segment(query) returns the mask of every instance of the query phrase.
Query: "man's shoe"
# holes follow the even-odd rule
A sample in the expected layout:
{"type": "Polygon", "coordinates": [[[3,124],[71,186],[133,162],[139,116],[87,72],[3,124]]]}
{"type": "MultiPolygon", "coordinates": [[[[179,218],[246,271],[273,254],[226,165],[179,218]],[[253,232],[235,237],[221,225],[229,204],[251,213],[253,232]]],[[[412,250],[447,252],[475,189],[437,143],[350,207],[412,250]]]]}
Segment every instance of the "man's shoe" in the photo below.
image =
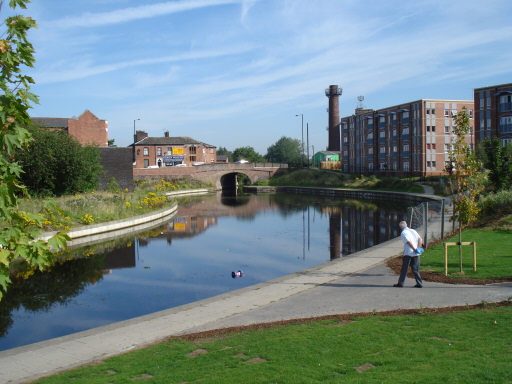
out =
{"type": "Polygon", "coordinates": [[[413,287],[418,288],[422,288],[422,285],[418,284],[417,284],[413,287]]]}
{"type": "Polygon", "coordinates": [[[393,287],[397,287],[401,288],[404,286],[402,284],[396,283],[398,284],[394,284],[393,287]]]}

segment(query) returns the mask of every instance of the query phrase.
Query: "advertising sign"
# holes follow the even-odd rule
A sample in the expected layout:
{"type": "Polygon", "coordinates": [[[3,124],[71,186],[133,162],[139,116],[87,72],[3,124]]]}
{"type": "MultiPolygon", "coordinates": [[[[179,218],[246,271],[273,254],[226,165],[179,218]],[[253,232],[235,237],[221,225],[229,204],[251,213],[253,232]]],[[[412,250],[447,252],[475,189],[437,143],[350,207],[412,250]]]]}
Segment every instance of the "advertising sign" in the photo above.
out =
{"type": "Polygon", "coordinates": [[[179,156],[169,155],[163,157],[163,160],[166,165],[174,165],[174,163],[179,162],[183,162],[184,160],[184,156],[179,156]]]}
{"type": "Polygon", "coordinates": [[[183,155],[184,153],[184,148],[173,148],[172,151],[173,155],[183,155]]]}

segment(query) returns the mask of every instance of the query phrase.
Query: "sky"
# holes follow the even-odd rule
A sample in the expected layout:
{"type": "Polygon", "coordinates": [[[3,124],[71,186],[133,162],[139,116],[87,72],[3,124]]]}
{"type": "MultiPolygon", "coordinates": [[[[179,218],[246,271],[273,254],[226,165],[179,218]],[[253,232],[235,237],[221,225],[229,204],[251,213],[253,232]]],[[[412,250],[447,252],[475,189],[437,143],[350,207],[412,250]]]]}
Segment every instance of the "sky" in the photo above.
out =
{"type": "MultiPolygon", "coordinates": [[[[328,102],[324,90],[334,83],[343,88],[340,104],[340,116],[353,114],[358,95],[363,95],[365,108],[378,109],[424,98],[472,100],[474,88],[512,82],[512,0],[401,0],[144,0],[34,0],[23,13],[36,19],[39,26],[28,35],[36,50],[36,66],[29,71],[36,83],[32,89],[41,99],[29,113],[35,117],[77,117],[87,109],[109,123],[109,136],[119,147],[132,144],[134,127],[159,138],[168,130],[171,136],[187,136],[206,143],[231,150],[249,145],[263,156],[271,145],[284,136],[303,140],[312,152],[327,148],[328,102]]],[[[2,17],[10,12],[4,3],[2,17]]]]}

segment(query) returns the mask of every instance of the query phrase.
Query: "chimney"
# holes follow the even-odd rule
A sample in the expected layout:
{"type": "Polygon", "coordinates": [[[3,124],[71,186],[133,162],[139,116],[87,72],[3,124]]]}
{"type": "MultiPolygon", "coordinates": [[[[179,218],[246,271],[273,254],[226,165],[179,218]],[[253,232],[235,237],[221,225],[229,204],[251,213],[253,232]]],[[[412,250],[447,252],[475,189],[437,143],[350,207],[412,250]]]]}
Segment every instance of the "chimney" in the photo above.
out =
{"type": "Polygon", "coordinates": [[[136,140],[134,141],[138,142],[143,139],[147,137],[149,137],[148,136],[147,132],[138,130],[136,132],[136,140]]]}
{"type": "Polygon", "coordinates": [[[325,94],[329,100],[329,116],[328,139],[328,151],[341,152],[340,143],[340,135],[339,128],[340,124],[339,107],[339,97],[342,93],[342,89],[335,85],[331,85],[325,90],[325,94]]]}
{"type": "Polygon", "coordinates": [[[169,136],[169,131],[165,131],[164,134],[164,135],[167,139],[169,136]]]}

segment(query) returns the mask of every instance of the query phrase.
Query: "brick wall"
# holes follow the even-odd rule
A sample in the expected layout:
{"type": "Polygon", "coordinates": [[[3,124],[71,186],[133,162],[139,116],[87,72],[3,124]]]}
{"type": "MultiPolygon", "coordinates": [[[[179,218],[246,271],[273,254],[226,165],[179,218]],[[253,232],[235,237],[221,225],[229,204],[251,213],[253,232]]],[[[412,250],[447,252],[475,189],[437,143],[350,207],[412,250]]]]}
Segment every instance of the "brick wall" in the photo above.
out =
{"type": "Polygon", "coordinates": [[[131,192],[134,186],[133,181],[132,154],[132,148],[102,147],[104,148],[99,148],[100,152],[100,160],[105,172],[105,174],[100,177],[100,189],[105,189],[111,177],[115,177],[116,181],[120,185],[122,189],[128,188],[131,192]]]}
{"type": "Polygon", "coordinates": [[[87,110],[76,119],[70,119],[68,122],[68,134],[77,140],[82,145],[96,145],[102,147],[108,147],[108,123],[104,120],[100,120],[93,114],[87,110]]]}

